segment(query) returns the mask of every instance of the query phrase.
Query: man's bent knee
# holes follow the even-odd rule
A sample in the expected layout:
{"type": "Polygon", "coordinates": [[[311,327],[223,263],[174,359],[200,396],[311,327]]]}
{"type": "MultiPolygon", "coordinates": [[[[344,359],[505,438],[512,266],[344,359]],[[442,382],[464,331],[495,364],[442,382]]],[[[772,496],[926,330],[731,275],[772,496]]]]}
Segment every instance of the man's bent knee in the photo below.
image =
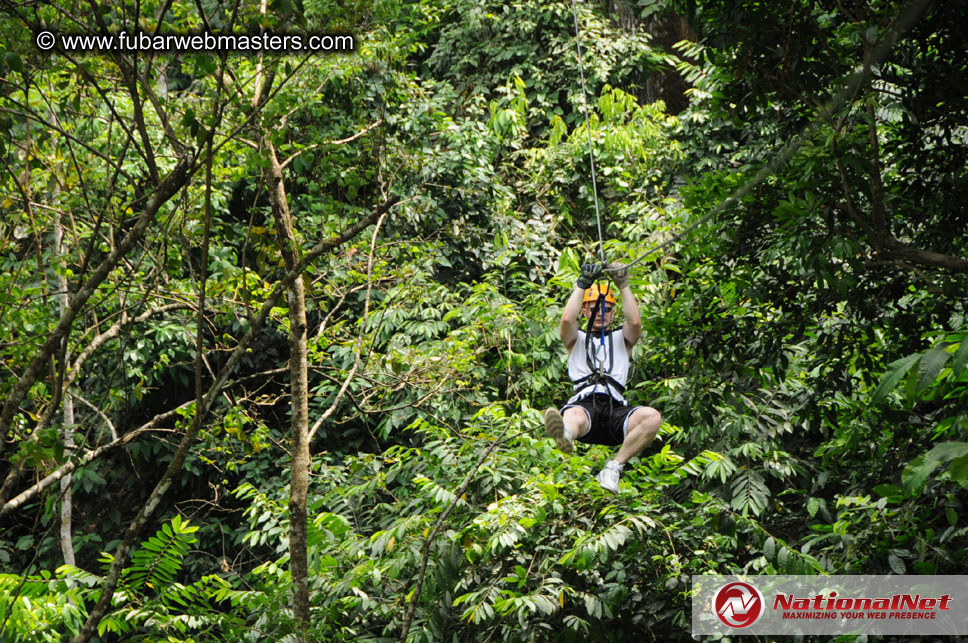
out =
{"type": "Polygon", "coordinates": [[[658,430],[661,424],[661,414],[655,409],[651,407],[641,407],[635,411],[629,419],[629,433],[641,431],[653,436],[658,430]]]}
{"type": "Polygon", "coordinates": [[[583,409],[579,407],[572,407],[565,410],[563,417],[564,421],[570,432],[573,439],[583,436],[590,429],[587,415],[583,409]]]}

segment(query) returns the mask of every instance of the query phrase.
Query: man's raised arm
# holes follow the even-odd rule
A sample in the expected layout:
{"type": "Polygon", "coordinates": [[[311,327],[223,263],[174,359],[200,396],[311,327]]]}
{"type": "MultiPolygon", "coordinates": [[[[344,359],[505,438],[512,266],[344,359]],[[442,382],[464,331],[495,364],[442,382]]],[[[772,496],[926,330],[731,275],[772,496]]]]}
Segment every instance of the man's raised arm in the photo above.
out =
{"type": "Polygon", "coordinates": [[[582,264],[581,273],[571,294],[565,306],[560,323],[560,335],[565,348],[570,352],[578,337],[579,319],[581,314],[584,291],[591,286],[601,273],[602,265],[597,263],[582,264]]]}
{"type": "Polygon", "coordinates": [[[624,315],[623,334],[626,344],[630,348],[636,344],[641,335],[641,318],[636,299],[630,287],[630,280],[628,268],[618,263],[609,263],[608,270],[621,294],[624,315]]]}

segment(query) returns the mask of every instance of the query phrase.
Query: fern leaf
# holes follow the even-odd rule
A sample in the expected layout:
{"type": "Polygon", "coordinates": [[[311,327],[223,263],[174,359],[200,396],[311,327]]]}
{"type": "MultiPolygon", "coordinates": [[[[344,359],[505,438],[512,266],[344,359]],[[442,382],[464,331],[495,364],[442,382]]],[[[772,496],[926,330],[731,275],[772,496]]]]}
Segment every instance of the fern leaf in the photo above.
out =
{"type": "Polygon", "coordinates": [[[182,566],[184,557],[196,539],[193,534],[198,528],[189,525],[188,521],[182,521],[179,515],[169,523],[166,523],[155,535],[142,543],[140,548],[131,556],[131,565],[125,570],[127,583],[134,590],[139,590],[146,585],[160,593],[169,585],[173,583],[182,566]]]}
{"type": "Polygon", "coordinates": [[[731,486],[732,494],[731,506],[746,515],[751,512],[755,515],[761,514],[766,507],[770,493],[761,476],[751,469],[747,469],[735,477],[731,486]]]}

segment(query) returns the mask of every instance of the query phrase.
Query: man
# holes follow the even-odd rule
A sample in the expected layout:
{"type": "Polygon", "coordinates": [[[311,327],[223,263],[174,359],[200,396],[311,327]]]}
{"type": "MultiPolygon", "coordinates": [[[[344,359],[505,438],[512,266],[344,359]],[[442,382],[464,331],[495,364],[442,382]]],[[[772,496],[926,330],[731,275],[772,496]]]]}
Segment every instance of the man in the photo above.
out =
{"type": "Polygon", "coordinates": [[[660,426],[661,416],[655,408],[628,405],[623,395],[629,372],[631,350],[641,335],[641,321],[637,303],[629,285],[628,268],[612,262],[607,269],[615,282],[623,301],[625,318],[622,329],[609,330],[616,299],[607,284],[594,284],[602,271],[602,264],[585,264],[564,309],[560,324],[560,336],[568,352],[568,374],[574,386],[574,393],[560,412],[553,408],[546,409],[544,418],[546,429],[562,452],[571,453],[574,449],[573,441],[611,446],[621,445],[614,459],[610,460],[596,477],[602,487],[614,493],[618,492],[621,471],[627,462],[652,442],[660,426]],[[588,331],[579,330],[579,316],[588,320],[588,331]]]}

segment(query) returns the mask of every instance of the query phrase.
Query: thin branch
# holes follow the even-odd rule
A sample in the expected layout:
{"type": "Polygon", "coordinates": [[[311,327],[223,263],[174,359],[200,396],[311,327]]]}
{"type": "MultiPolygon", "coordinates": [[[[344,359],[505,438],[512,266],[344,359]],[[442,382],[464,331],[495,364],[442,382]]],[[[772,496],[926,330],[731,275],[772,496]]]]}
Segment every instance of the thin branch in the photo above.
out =
{"type": "MultiPolygon", "coordinates": [[[[153,157],[149,161],[150,155],[148,150],[144,149],[137,145],[137,142],[133,132],[126,126],[125,121],[117,111],[114,104],[91,73],[68,53],[64,52],[59,52],[59,54],[71,62],[76,70],[80,72],[87,82],[93,86],[111,112],[119,126],[123,130],[130,141],[134,144],[135,148],[144,161],[150,165],[154,162],[153,157]]],[[[100,18],[100,13],[95,5],[94,10],[96,17],[100,18]]]]}
{"type": "Polygon", "coordinates": [[[184,310],[193,308],[189,303],[172,303],[149,309],[135,317],[131,318],[124,314],[110,328],[93,339],[78,355],[71,366],[69,379],[65,380],[66,387],[72,385],[75,381],[84,365],[93,353],[107,342],[119,335],[122,328],[131,325],[143,323],[152,317],[176,310],[184,310]]]}
{"type": "Polygon", "coordinates": [[[204,221],[203,226],[202,255],[200,265],[199,288],[196,323],[196,350],[194,370],[195,384],[196,408],[201,408],[203,395],[202,372],[204,345],[205,311],[205,298],[208,274],[208,263],[210,239],[211,217],[212,156],[211,152],[212,142],[210,137],[208,141],[208,153],[206,162],[205,193],[205,200],[203,208],[204,221]]]}
{"type": "Polygon", "coordinates": [[[156,94],[151,90],[145,77],[147,74],[147,67],[145,73],[139,82],[145,89],[146,95],[158,117],[167,138],[178,156],[186,154],[186,146],[178,139],[156,94]]]}
{"type": "Polygon", "coordinates": [[[377,412],[382,414],[406,408],[419,408],[426,400],[440,392],[444,385],[448,383],[453,376],[453,374],[448,374],[433,388],[425,395],[415,402],[393,407],[380,408],[378,411],[366,411],[366,413],[373,413],[377,412]]]}
{"type": "Polygon", "coordinates": [[[485,451],[471,471],[469,472],[460,488],[455,492],[453,502],[443,511],[426,539],[422,548],[422,558],[417,582],[412,594],[399,639],[400,643],[406,643],[411,623],[422,589],[430,554],[431,545],[445,521],[466,491],[477,472],[498,445],[502,443],[504,437],[511,425],[509,421],[500,434],[485,451]]]}
{"type": "Polygon", "coordinates": [[[337,140],[314,144],[301,149],[295,152],[286,159],[281,165],[284,168],[302,153],[315,149],[322,146],[335,145],[343,145],[355,141],[363,136],[373,129],[381,125],[383,121],[380,119],[365,128],[359,132],[344,139],[337,140]]]}
{"type": "MultiPolygon", "coordinates": [[[[364,289],[368,287],[368,284],[359,284],[350,288],[341,294],[340,298],[321,321],[314,338],[317,342],[322,336],[326,329],[328,323],[334,314],[340,310],[349,295],[364,289]]],[[[381,284],[396,281],[396,277],[385,277],[371,281],[375,284],[381,284]]],[[[322,275],[314,281],[314,284],[319,281],[325,279],[325,275],[322,275]]]]}
{"type": "Polygon", "coordinates": [[[154,426],[173,416],[180,410],[194,403],[187,402],[165,413],[156,415],[149,422],[103,446],[86,452],[76,460],[69,461],[0,507],[0,517],[5,515],[17,509],[68,474],[119,447],[128,444],[136,438],[146,433],[171,431],[171,429],[164,429],[154,426]]]}
{"type": "Polygon", "coordinates": [[[64,130],[54,123],[40,116],[27,106],[19,104],[16,100],[8,96],[4,100],[23,109],[19,112],[4,108],[0,108],[0,113],[6,113],[30,121],[34,121],[46,128],[57,133],[64,138],[82,147],[94,156],[105,162],[108,167],[114,168],[131,181],[131,175],[124,171],[120,164],[120,160],[105,154],[64,130]]]}
{"type": "Polygon", "coordinates": [[[886,222],[885,215],[885,205],[883,183],[879,153],[878,133],[876,123],[876,116],[874,112],[872,101],[868,98],[867,105],[869,143],[870,141],[870,159],[871,167],[870,176],[871,198],[871,211],[873,223],[876,230],[882,230],[887,237],[893,236],[886,222]]]}
{"type": "Polygon", "coordinates": [[[367,289],[364,307],[364,313],[354,352],[355,352],[354,363],[332,403],[314,424],[310,430],[308,437],[310,441],[326,419],[330,417],[335,410],[343,396],[346,392],[352,379],[359,367],[361,360],[361,343],[367,325],[372,291],[372,273],[376,241],[386,213],[383,213],[377,222],[372,236],[367,268],[367,289]]]}
{"type": "MultiPolygon", "coordinates": [[[[100,348],[109,341],[119,336],[121,329],[132,324],[142,323],[153,316],[174,310],[190,308],[189,304],[181,303],[160,306],[146,311],[134,318],[129,318],[123,310],[121,314],[121,318],[105,331],[94,338],[76,357],[70,369],[66,373],[60,389],[65,390],[73,386],[87,360],[100,348]]],[[[56,399],[50,404],[45,412],[37,422],[28,439],[35,439],[39,432],[45,428],[56,411],[58,404],[56,399]]],[[[4,485],[5,489],[7,485],[5,481],[4,485]]]]}
{"type": "Polygon", "coordinates": [[[58,323],[19,379],[12,388],[0,414],[0,454],[3,449],[15,415],[21,403],[39,376],[46,363],[59,347],[63,339],[70,330],[75,319],[88,300],[107,277],[125,254],[130,251],[140,239],[158,211],[188,180],[188,161],[183,158],[167,177],[159,183],[157,189],[138,220],[116,248],[106,256],[71,300],[70,306],[63,312],[58,323]]]}
{"type": "Polygon", "coordinates": [[[251,381],[286,373],[288,372],[288,367],[280,367],[275,369],[271,369],[257,373],[251,374],[234,380],[231,384],[232,387],[243,385],[251,381]]]}
{"type": "Polygon", "coordinates": [[[89,401],[77,392],[71,392],[70,395],[92,410],[96,414],[99,416],[108,428],[111,434],[113,440],[117,440],[118,436],[116,428],[109,418],[103,412],[100,408],[89,401]]]}
{"type": "Polygon", "coordinates": [[[926,287],[932,294],[944,296],[945,292],[931,280],[928,274],[916,266],[904,261],[893,259],[895,260],[867,261],[864,265],[868,267],[879,266],[893,266],[902,267],[911,271],[918,277],[925,282],[926,287]]]}
{"type": "Polygon", "coordinates": [[[957,272],[968,273],[968,261],[964,258],[923,249],[900,242],[888,230],[876,228],[863,218],[857,210],[850,195],[849,186],[843,165],[839,158],[835,161],[842,180],[846,202],[838,205],[841,210],[847,212],[850,217],[860,227],[874,251],[883,258],[897,260],[901,264],[917,264],[921,266],[951,270],[957,272]]]}

